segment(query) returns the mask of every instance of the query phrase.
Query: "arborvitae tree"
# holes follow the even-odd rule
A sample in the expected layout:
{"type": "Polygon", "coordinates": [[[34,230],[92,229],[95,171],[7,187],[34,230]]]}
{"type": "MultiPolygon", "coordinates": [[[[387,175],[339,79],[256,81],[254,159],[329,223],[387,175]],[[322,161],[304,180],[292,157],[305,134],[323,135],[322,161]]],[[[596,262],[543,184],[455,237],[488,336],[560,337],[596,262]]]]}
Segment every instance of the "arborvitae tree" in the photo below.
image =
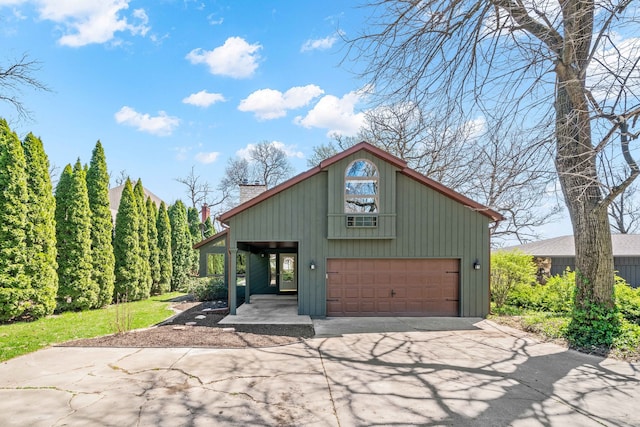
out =
{"type": "Polygon", "coordinates": [[[113,298],[115,276],[114,271],[115,261],[112,242],[113,228],[113,221],[110,208],[109,193],[109,177],[104,150],[99,140],[95,146],[87,173],[87,184],[92,224],[91,232],[93,269],[92,278],[99,286],[99,296],[96,307],[102,307],[110,303],[113,298]]]}
{"type": "Polygon", "coordinates": [[[136,200],[130,180],[127,179],[124,186],[116,218],[114,242],[113,240],[115,260],[115,294],[114,296],[116,300],[128,300],[130,301],[140,299],[141,293],[139,289],[140,275],[140,252],[138,236],[139,222],[138,212],[136,200]]]}
{"type": "MultiPolygon", "coordinates": [[[[191,242],[190,247],[192,248],[193,244],[200,242],[202,238],[201,224],[198,211],[195,207],[188,207],[187,212],[187,218],[189,227],[189,231],[191,236],[191,242]]],[[[190,271],[192,275],[197,275],[198,269],[199,258],[199,254],[197,250],[191,249],[190,254],[191,264],[190,271]]]]}
{"type": "Polygon", "coordinates": [[[158,244],[157,219],[158,214],[156,204],[148,196],[146,200],[147,224],[149,251],[149,263],[151,271],[152,281],[151,290],[152,294],[157,294],[157,290],[160,279],[159,252],[158,244]]]}
{"type": "Polygon", "coordinates": [[[29,311],[30,316],[36,318],[52,314],[56,306],[56,297],[58,288],[55,210],[55,200],[49,173],[49,162],[40,139],[29,133],[23,142],[23,146],[26,162],[26,171],[28,192],[26,242],[26,265],[25,272],[30,277],[32,292],[31,300],[32,306],[29,311]]]}
{"type": "Polygon", "coordinates": [[[31,296],[30,279],[25,273],[26,255],[26,232],[28,195],[24,153],[19,139],[15,133],[11,131],[5,119],[0,119],[0,320],[4,321],[13,319],[20,316],[31,308],[30,303],[31,296]]]}
{"type": "Polygon", "coordinates": [[[140,256],[140,281],[139,288],[141,292],[140,298],[145,299],[149,297],[152,283],[152,278],[149,260],[150,260],[150,251],[148,237],[148,224],[147,213],[144,190],[141,180],[139,178],[134,189],[139,220],[138,225],[140,256]]]}
{"type": "Polygon", "coordinates": [[[172,267],[172,252],[171,247],[172,235],[170,222],[165,203],[161,202],[158,213],[157,218],[158,250],[159,256],[159,268],[160,276],[157,288],[154,288],[154,293],[161,294],[167,292],[171,289],[172,267]]]}
{"type": "Polygon", "coordinates": [[[211,217],[207,217],[207,218],[204,223],[204,230],[203,234],[205,239],[210,237],[216,234],[216,232],[215,228],[211,219],[211,217]]]}
{"type": "Polygon", "coordinates": [[[97,306],[99,290],[98,285],[91,279],[92,265],[91,242],[91,218],[85,172],[82,165],[78,159],[72,171],[70,164],[66,166],[60,179],[56,192],[56,226],[59,286],[57,296],[57,309],[61,311],[70,310],[83,310],[97,306]]]}
{"type": "Polygon", "coordinates": [[[184,289],[188,283],[192,264],[191,255],[192,251],[191,242],[191,237],[188,224],[186,207],[179,199],[176,203],[169,208],[169,216],[171,227],[172,270],[171,290],[177,290],[184,289]]]}

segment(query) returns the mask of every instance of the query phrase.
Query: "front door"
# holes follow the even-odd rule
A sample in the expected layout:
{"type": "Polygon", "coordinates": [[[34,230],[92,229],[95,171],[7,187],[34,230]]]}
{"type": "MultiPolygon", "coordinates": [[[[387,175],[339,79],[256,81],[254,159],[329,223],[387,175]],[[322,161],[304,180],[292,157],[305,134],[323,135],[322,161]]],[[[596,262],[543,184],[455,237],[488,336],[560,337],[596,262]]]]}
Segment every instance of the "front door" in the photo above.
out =
{"type": "Polygon", "coordinates": [[[293,253],[280,253],[278,259],[279,257],[279,292],[297,292],[297,254],[293,253]]]}

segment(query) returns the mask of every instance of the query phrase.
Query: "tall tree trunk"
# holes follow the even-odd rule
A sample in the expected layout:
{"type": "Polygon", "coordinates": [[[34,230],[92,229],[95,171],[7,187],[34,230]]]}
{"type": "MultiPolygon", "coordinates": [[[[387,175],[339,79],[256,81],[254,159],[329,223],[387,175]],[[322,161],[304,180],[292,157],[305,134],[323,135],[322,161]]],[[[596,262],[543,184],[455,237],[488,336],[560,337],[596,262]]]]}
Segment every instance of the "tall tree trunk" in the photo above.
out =
{"type": "Polygon", "coordinates": [[[588,103],[582,81],[560,63],[558,67],[558,82],[556,102],[556,129],[557,151],[556,164],[562,189],[572,222],[575,245],[576,293],[576,308],[589,310],[590,302],[609,309],[614,305],[613,296],[614,270],[611,237],[606,204],[604,203],[596,171],[596,155],[592,142],[588,103]]]}

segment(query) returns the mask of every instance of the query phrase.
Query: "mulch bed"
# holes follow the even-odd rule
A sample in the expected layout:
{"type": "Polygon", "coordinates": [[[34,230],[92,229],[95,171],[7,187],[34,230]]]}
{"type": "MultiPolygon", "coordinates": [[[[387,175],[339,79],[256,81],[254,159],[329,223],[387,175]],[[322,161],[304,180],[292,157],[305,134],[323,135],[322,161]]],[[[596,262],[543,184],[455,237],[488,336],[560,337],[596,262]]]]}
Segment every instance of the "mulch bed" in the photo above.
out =
{"type": "Polygon", "coordinates": [[[58,346],[111,347],[152,347],[156,348],[171,347],[239,348],[254,347],[265,347],[292,344],[313,336],[313,329],[302,325],[245,325],[229,328],[217,323],[228,314],[228,309],[221,307],[218,301],[198,302],[181,300],[174,303],[171,307],[179,313],[151,328],[93,338],[69,341],[58,346]]]}

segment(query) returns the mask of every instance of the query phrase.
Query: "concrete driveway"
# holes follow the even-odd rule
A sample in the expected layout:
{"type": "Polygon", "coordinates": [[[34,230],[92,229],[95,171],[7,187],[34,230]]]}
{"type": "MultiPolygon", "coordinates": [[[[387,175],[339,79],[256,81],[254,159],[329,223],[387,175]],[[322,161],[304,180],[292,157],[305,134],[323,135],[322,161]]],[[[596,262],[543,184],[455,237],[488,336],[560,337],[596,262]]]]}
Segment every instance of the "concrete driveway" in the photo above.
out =
{"type": "Polygon", "coordinates": [[[517,331],[480,320],[473,329],[350,334],[337,337],[314,338],[301,343],[275,348],[226,350],[214,349],[61,348],[53,347],[0,364],[0,426],[77,426],[100,425],[129,426],[207,426],[215,425],[348,426],[397,425],[567,426],[640,425],[638,365],[583,355],[552,344],[533,341],[517,331]]]}

